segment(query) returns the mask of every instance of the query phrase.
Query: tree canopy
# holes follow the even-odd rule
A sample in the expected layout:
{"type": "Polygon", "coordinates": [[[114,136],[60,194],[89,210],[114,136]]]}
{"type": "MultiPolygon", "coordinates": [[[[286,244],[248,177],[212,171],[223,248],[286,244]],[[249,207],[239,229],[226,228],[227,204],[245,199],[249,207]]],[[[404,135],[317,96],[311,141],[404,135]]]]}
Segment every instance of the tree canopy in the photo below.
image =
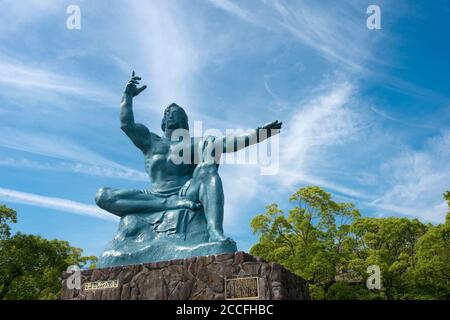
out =
{"type": "MultiPolygon", "coordinates": [[[[360,213],[352,203],[334,201],[330,194],[318,187],[306,187],[299,190],[288,199],[295,205],[285,214],[277,204],[267,205],[265,213],[255,216],[251,223],[252,231],[259,235],[259,241],[250,249],[251,253],[281,264],[308,281],[311,295],[314,299],[450,299],[450,244],[449,240],[450,212],[447,216],[446,223],[439,225],[425,224],[416,219],[400,218],[395,217],[383,218],[361,217],[360,213]],[[366,269],[372,265],[380,266],[382,286],[379,290],[367,290],[366,281],[369,276],[366,269]]],[[[450,192],[446,192],[444,196],[450,205],[450,192]]]]}
{"type": "Polygon", "coordinates": [[[55,299],[59,298],[61,289],[61,277],[63,272],[71,265],[85,266],[87,263],[96,261],[96,257],[86,257],[82,256],[82,250],[71,246],[68,242],[59,240],[48,240],[36,235],[28,235],[20,233],[11,236],[11,230],[8,223],[14,223],[18,220],[15,211],[2,205],[0,211],[0,299],[55,299]]]}
{"type": "Polygon", "coordinates": [[[10,232],[11,230],[9,223],[16,223],[17,221],[17,215],[16,211],[1,204],[0,205],[0,240],[3,240],[9,238],[11,234],[10,232]]]}

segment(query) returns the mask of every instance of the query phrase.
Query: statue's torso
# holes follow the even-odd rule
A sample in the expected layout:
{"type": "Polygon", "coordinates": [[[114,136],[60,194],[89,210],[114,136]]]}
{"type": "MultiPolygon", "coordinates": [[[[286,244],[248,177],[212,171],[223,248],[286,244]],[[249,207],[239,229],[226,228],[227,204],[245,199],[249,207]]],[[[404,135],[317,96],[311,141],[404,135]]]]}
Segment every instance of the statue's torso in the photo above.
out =
{"type": "Polygon", "coordinates": [[[151,148],[144,153],[145,163],[145,169],[149,176],[152,183],[152,189],[168,189],[184,185],[185,182],[191,179],[193,173],[196,165],[192,161],[188,161],[178,164],[174,163],[173,159],[176,155],[174,154],[181,149],[183,145],[180,144],[183,143],[185,148],[193,148],[194,141],[192,140],[188,142],[176,142],[156,136],[152,138],[151,148]]]}

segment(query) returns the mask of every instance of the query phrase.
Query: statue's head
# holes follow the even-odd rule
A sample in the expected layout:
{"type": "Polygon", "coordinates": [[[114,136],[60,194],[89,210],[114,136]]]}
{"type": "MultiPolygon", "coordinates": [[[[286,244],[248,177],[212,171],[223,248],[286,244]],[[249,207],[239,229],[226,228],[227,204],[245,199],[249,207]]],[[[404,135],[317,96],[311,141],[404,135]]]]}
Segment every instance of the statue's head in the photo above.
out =
{"type": "Polygon", "coordinates": [[[171,130],[180,129],[184,129],[189,130],[188,117],[184,109],[178,105],[173,103],[166,108],[164,112],[164,116],[161,123],[161,128],[164,132],[167,129],[173,129],[171,130]]]}

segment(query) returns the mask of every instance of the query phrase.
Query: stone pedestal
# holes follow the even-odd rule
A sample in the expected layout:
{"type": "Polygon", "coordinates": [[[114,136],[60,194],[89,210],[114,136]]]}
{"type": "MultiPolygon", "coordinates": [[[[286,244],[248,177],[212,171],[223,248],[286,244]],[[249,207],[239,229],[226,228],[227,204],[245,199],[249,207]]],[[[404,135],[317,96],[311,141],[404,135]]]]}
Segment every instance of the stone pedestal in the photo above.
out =
{"type": "Polygon", "coordinates": [[[279,264],[266,262],[261,259],[242,252],[237,252],[211,256],[202,256],[193,258],[107,268],[81,271],[81,289],[69,289],[68,282],[73,283],[74,274],[63,273],[62,300],[74,299],[81,300],[139,300],[148,299],[171,300],[199,300],[246,299],[273,300],[300,300],[309,299],[307,285],[304,279],[291,273],[279,264]]]}

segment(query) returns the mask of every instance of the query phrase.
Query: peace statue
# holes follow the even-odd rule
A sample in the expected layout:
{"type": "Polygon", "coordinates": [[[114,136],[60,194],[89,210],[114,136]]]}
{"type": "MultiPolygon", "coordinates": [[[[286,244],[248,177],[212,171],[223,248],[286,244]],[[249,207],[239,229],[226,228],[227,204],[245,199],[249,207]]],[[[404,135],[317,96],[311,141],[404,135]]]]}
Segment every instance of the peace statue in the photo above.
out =
{"type": "Polygon", "coordinates": [[[161,124],[162,136],[152,132],[144,125],[135,122],[133,112],[133,99],[146,89],[146,86],[138,87],[140,78],[133,72],[122,96],[120,120],[122,130],[144,155],[145,167],[151,182],[150,188],[145,190],[126,190],[102,188],[96,194],[95,201],[99,207],[120,217],[118,233],[105,250],[97,263],[97,267],[106,267],[218,254],[237,251],[236,243],[225,236],[223,230],[224,198],[222,182],[218,172],[221,153],[235,152],[252,144],[262,141],[279,132],[283,123],[275,121],[244,134],[219,137],[208,136],[204,137],[189,137],[188,117],[183,108],[174,103],[170,104],[165,110],[161,124]]]}

